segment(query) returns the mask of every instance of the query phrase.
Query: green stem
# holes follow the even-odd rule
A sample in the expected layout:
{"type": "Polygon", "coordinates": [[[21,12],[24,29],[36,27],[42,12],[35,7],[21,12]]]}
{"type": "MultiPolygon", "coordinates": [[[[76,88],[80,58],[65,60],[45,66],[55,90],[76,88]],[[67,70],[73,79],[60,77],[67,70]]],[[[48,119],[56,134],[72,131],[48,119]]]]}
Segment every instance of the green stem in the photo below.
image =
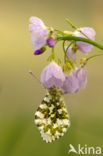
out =
{"type": "Polygon", "coordinates": [[[103,54],[103,53],[101,54],[96,54],[86,58],[82,58],[80,62],[80,63],[82,66],[83,68],[87,63],[87,62],[93,58],[97,57],[98,56],[102,56],[103,54]]]}
{"type": "Polygon", "coordinates": [[[74,29],[81,33],[82,34],[87,38],[90,39],[85,33],[76,26],[68,19],[66,17],[66,22],[74,29]]]}
{"type": "Polygon", "coordinates": [[[103,54],[96,54],[91,56],[87,58],[86,57],[86,61],[87,61],[93,58],[98,56],[102,56],[103,54]]]}
{"type": "Polygon", "coordinates": [[[55,29],[54,30],[54,31],[61,35],[63,35],[63,32],[59,30],[55,29]]]}
{"type": "Polygon", "coordinates": [[[68,24],[74,29],[77,30],[79,28],[77,27],[67,18],[65,19],[68,24]]]}
{"type": "Polygon", "coordinates": [[[57,40],[63,40],[64,41],[68,40],[71,41],[69,40],[80,41],[85,42],[90,44],[102,50],[103,50],[103,45],[100,44],[90,39],[84,38],[73,36],[60,36],[62,37],[57,37],[57,40]]]}
{"type": "Polygon", "coordinates": [[[66,49],[66,54],[69,48],[74,42],[73,40],[68,46],[66,49]]]}
{"type": "Polygon", "coordinates": [[[52,52],[50,57],[50,61],[56,61],[54,62],[58,63],[58,59],[56,54],[54,48],[52,48],[52,52]]]}
{"type": "MultiPolygon", "coordinates": [[[[65,65],[70,64],[68,65],[72,67],[71,68],[75,69],[75,65],[73,61],[72,62],[72,58],[71,60],[67,55],[67,52],[65,48],[65,40],[63,41],[63,45],[64,57],[64,63],[65,65]]],[[[72,42],[71,43],[72,45],[72,42]]],[[[68,46],[68,48],[69,48],[69,47],[68,46]]]]}
{"type": "Polygon", "coordinates": [[[66,63],[66,54],[65,45],[65,41],[63,41],[63,45],[64,57],[64,63],[66,63]]]}

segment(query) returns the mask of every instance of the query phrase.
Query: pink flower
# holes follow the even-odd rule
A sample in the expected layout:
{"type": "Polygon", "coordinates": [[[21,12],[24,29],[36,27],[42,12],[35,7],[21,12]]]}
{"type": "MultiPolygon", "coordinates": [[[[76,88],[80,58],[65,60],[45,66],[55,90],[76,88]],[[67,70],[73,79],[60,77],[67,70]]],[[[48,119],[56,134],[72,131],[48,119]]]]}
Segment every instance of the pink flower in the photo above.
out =
{"type": "MultiPolygon", "coordinates": [[[[82,52],[86,54],[90,51],[91,51],[91,50],[93,47],[91,44],[83,42],[77,41],[76,44],[78,49],[82,52]]],[[[94,29],[89,27],[83,27],[79,29],[87,36],[91,39],[94,40],[95,38],[96,33],[94,29]]],[[[74,32],[75,36],[86,38],[83,34],[77,31],[74,32]]]]}
{"type": "Polygon", "coordinates": [[[49,65],[44,68],[41,74],[41,82],[44,86],[45,88],[49,88],[53,86],[60,88],[62,87],[65,80],[65,76],[63,72],[61,67],[54,62],[51,62],[49,65]]]}
{"type": "Polygon", "coordinates": [[[81,90],[79,89],[85,88],[87,83],[87,80],[86,71],[84,70],[85,69],[80,67],[76,70],[72,71],[71,75],[66,76],[66,78],[64,82],[63,87],[64,93],[75,93],[79,91],[81,90]]]}
{"type": "Polygon", "coordinates": [[[28,20],[30,21],[29,28],[30,33],[31,31],[31,36],[33,47],[35,51],[41,49],[46,43],[47,39],[49,35],[49,32],[47,28],[41,19],[40,19],[36,17],[32,17],[28,20]]]}
{"type": "Polygon", "coordinates": [[[70,46],[67,51],[67,56],[73,60],[76,61],[76,53],[73,53],[72,48],[70,46]]]}

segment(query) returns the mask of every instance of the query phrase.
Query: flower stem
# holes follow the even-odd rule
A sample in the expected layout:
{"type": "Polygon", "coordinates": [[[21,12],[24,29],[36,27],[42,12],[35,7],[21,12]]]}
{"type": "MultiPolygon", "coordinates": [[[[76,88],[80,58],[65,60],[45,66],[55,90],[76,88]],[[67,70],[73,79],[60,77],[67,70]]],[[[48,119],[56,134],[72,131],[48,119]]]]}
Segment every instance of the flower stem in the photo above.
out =
{"type": "Polygon", "coordinates": [[[96,54],[86,58],[82,58],[80,61],[80,63],[82,66],[83,68],[87,63],[87,62],[93,58],[97,57],[98,56],[102,56],[103,54],[103,53],[101,54],[96,54]]]}
{"type": "Polygon", "coordinates": [[[79,28],[77,27],[67,18],[65,19],[68,24],[74,29],[77,30],[79,28]]]}
{"type": "Polygon", "coordinates": [[[96,54],[91,56],[87,58],[86,57],[86,61],[87,61],[93,58],[98,56],[102,56],[103,54],[96,54]]]}
{"type": "Polygon", "coordinates": [[[65,45],[65,40],[63,41],[63,45],[64,57],[64,63],[66,63],[66,56],[67,58],[66,54],[65,45]]]}
{"type": "Polygon", "coordinates": [[[69,40],[69,41],[71,40],[74,41],[72,40],[76,41],[80,41],[88,43],[102,50],[103,50],[103,45],[100,44],[90,39],[84,38],[73,36],[60,36],[62,37],[57,37],[57,40],[63,40],[64,41],[69,40]]]}
{"type": "Polygon", "coordinates": [[[74,42],[73,40],[71,43],[70,41],[70,43],[66,49],[66,54],[69,48],[74,42]]]}
{"type": "Polygon", "coordinates": [[[79,32],[87,38],[90,39],[85,33],[76,26],[67,18],[66,17],[66,21],[71,27],[79,32]]]}

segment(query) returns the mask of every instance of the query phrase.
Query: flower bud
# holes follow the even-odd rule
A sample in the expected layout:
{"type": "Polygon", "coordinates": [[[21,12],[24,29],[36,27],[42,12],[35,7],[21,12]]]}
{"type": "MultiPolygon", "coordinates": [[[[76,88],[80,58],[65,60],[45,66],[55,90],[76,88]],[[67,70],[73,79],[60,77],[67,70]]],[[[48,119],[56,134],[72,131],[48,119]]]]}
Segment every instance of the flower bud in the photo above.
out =
{"type": "Polygon", "coordinates": [[[47,40],[47,45],[52,48],[55,46],[55,40],[51,37],[50,36],[47,40]]]}
{"type": "Polygon", "coordinates": [[[41,49],[34,51],[34,55],[39,55],[43,53],[43,50],[41,49]]]}

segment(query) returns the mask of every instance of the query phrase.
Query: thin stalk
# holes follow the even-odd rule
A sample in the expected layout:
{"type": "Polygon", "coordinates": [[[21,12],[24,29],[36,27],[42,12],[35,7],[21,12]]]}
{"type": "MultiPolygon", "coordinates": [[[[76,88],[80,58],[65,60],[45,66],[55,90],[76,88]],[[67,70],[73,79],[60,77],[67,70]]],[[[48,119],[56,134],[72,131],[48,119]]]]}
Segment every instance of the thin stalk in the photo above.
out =
{"type": "Polygon", "coordinates": [[[50,54],[49,58],[50,63],[51,61],[55,61],[55,55],[54,48],[51,48],[51,56],[50,54]]]}
{"type": "Polygon", "coordinates": [[[74,42],[73,40],[67,47],[66,50],[66,54],[69,48],[74,42]]]}
{"type": "Polygon", "coordinates": [[[87,58],[86,57],[86,61],[87,61],[93,58],[98,56],[102,56],[103,54],[96,54],[91,56],[87,58]]]}
{"type": "Polygon", "coordinates": [[[65,48],[65,41],[63,41],[63,45],[64,57],[64,62],[65,64],[69,64],[72,68],[75,68],[74,64],[71,59],[67,56],[67,52],[65,48]]]}
{"type": "Polygon", "coordinates": [[[29,73],[32,77],[36,79],[39,84],[45,89],[41,83],[38,77],[37,77],[30,69],[28,73],[29,73]]]}
{"type": "Polygon", "coordinates": [[[68,24],[74,29],[77,30],[79,28],[73,24],[67,17],[66,19],[65,19],[68,24]]]}
{"type": "Polygon", "coordinates": [[[102,56],[103,54],[103,53],[101,54],[96,54],[86,58],[82,58],[80,61],[80,63],[82,66],[83,68],[87,63],[88,61],[98,56],[102,56]]]}
{"type": "Polygon", "coordinates": [[[64,63],[66,63],[66,54],[65,45],[65,41],[63,41],[63,45],[64,57],[64,63]]]}
{"type": "Polygon", "coordinates": [[[90,39],[85,33],[76,26],[68,19],[66,17],[66,22],[74,29],[81,33],[82,34],[87,38],[90,39]]]}

